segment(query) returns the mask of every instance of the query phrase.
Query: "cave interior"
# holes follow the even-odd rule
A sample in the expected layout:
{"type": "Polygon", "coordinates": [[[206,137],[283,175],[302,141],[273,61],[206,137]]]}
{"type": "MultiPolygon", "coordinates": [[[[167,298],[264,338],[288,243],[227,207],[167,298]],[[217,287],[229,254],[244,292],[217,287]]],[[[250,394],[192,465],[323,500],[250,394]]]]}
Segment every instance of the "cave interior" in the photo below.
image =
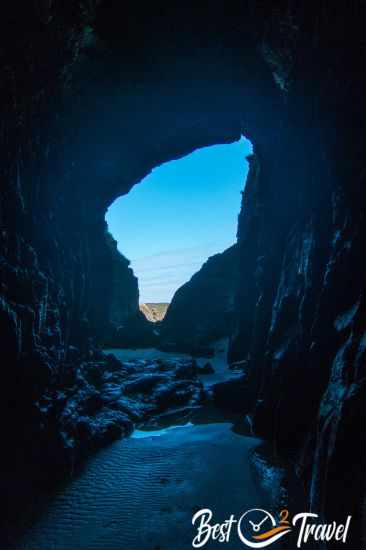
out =
{"type": "MultiPolygon", "coordinates": [[[[126,259],[106,231],[105,215],[109,206],[161,164],[184,156],[199,148],[234,142],[244,135],[253,145],[237,230],[234,307],[230,319],[228,361],[245,364],[245,375],[231,393],[241,414],[250,416],[254,433],[289,458],[306,490],[307,507],[335,520],[351,513],[354,519],[350,549],[362,539],[365,496],[364,430],[365,408],[365,262],[365,110],[364,37],[365,7],[361,1],[350,4],[238,1],[141,4],[111,0],[73,2],[15,2],[7,6],[1,25],[1,166],[0,333],[2,356],[1,409],[3,492],[14,501],[14,471],[31,490],[53,484],[96,449],[132,431],[133,420],[103,405],[96,381],[91,392],[94,369],[116,370],[116,361],[102,353],[101,348],[154,346],[156,337],[138,309],[138,285],[126,259]],[[116,325],[126,326],[121,334],[116,325]]],[[[173,319],[166,327],[168,342],[181,326],[173,319]]],[[[188,333],[180,344],[184,347],[194,337],[188,333]]],[[[225,267],[233,258],[220,258],[225,267]]]]}

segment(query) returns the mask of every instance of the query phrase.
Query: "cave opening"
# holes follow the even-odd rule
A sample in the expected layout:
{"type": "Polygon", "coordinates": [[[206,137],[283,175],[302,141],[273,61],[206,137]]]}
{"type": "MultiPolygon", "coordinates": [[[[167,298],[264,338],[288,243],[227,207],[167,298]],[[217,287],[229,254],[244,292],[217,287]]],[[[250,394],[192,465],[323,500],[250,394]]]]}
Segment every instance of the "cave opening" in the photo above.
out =
{"type": "Polygon", "coordinates": [[[180,158],[166,162],[152,170],[139,184],[134,186],[128,194],[117,198],[109,207],[105,216],[109,232],[117,242],[118,251],[130,261],[130,265],[137,279],[140,310],[150,322],[162,321],[176,292],[198,272],[209,257],[223,252],[233,246],[236,241],[238,215],[248,170],[247,156],[252,153],[252,143],[242,136],[238,141],[199,148],[180,158]]]}

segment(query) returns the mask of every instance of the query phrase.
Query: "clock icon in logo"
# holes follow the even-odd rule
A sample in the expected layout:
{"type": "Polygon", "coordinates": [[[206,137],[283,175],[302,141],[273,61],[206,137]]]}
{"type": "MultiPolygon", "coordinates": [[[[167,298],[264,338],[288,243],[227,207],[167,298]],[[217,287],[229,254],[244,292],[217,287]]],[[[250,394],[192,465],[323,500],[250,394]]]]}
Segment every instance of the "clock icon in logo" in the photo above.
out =
{"type": "Polygon", "coordinates": [[[273,543],[291,530],[287,518],[288,514],[287,510],[281,511],[281,520],[278,526],[272,514],[263,509],[253,508],[244,513],[239,520],[238,525],[238,536],[243,543],[249,547],[254,548],[263,548],[273,543]],[[286,519],[283,515],[283,512],[286,512],[286,519]]]}

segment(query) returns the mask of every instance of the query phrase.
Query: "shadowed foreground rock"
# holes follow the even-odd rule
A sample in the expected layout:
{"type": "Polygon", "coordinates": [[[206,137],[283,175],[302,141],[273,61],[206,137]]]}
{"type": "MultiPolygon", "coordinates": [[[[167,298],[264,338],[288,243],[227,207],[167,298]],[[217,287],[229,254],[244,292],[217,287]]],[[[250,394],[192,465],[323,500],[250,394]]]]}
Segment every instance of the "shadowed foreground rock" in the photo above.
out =
{"type": "Polygon", "coordinates": [[[202,404],[205,394],[202,384],[197,377],[198,369],[194,361],[187,359],[148,361],[148,360],[121,362],[112,355],[102,356],[98,360],[81,364],[74,372],[74,379],[69,381],[69,387],[63,391],[58,390],[47,396],[41,407],[47,405],[53,409],[53,415],[58,417],[54,432],[62,434],[59,452],[65,456],[65,461],[78,461],[92,450],[116,439],[129,434],[134,428],[134,424],[149,420],[149,424],[154,424],[156,418],[162,414],[180,412],[202,404]]]}

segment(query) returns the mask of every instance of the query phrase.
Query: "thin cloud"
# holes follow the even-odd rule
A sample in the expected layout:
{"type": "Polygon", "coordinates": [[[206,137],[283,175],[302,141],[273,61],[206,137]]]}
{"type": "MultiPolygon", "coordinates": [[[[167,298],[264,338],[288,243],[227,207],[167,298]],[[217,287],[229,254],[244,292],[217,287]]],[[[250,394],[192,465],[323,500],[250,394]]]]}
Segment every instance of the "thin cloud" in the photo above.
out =
{"type": "Polygon", "coordinates": [[[135,263],[140,261],[144,261],[156,258],[159,258],[177,256],[189,253],[196,252],[201,252],[211,248],[217,248],[218,244],[213,242],[208,243],[191,247],[174,249],[162,251],[158,253],[153,254],[135,258],[130,261],[135,263]]]}
{"type": "Polygon", "coordinates": [[[188,275],[186,274],[190,272],[189,270],[187,271],[180,271],[179,273],[179,277],[177,273],[161,274],[154,275],[150,276],[148,275],[144,275],[144,284],[145,286],[149,284],[150,282],[159,281],[167,283],[172,281],[176,281],[182,279],[180,278],[185,277],[188,275]]]}
{"type": "Polygon", "coordinates": [[[166,271],[184,268],[188,269],[194,266],[196,267],[203,264],[205,260],[199,259],[201,260],[196,260],[191,262],[187,262],[178,264],[171,264],[167,266],[157,266],[155,267],[148,265],[142,269],[140,266],[139,271],[140,273],[163,272],[168,272],[166,271]]]}
{"type": "Polygon", "coordinates": [[[176,290],[186,282],[188,281],[181,282],[183,281],[180,279],[175,279],[177,280],[173,280],[169,281],[169,284],[166,284],[165,281],[158,281],[144,284],[144,290],[155,287],[167,288],[170,287],[175,289],[176,290]]]}
{"type": "MultiPolygon", "coordinates": [[[[148,255],[131,260],[131,266],[139,279],[140,295],[140,301],[151,301],[155,300],[163,302],[170,302],[177,289],[190,280],[192,276],[196,273],[207,260],[211,256],[221,251],[218,243],[211,242],[195,246],[166,250],[153,254],[148,255]]],[[[227,247],[227,243],[220,248],[223,250],[227,247]]]]}

